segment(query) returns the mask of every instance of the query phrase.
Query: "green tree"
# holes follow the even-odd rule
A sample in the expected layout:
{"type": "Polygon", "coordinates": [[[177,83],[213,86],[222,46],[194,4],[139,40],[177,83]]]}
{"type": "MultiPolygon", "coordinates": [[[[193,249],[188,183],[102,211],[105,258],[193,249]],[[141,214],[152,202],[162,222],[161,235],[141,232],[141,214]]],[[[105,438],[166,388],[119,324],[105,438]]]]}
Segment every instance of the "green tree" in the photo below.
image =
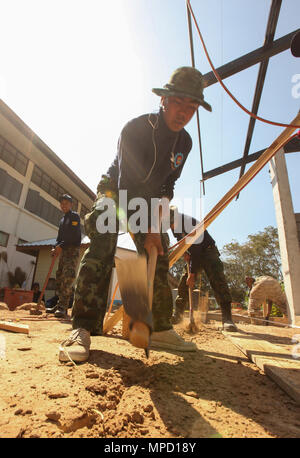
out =
{"type": "Polygon", "coordinates": [[[247,291],[247,287],[245,283],[245,277],[248,276],[254,277],[266,275],[271,276],[282,282],[280,254],[277,229],[271,226],[267,226],[264,230],[253,235],[249,235],[245,243],[241,244],[237,241],[233,241],[223,247],[222,252],[225,273],[232,296],[233,300],[240,302],[244,299],[247,291]]]}

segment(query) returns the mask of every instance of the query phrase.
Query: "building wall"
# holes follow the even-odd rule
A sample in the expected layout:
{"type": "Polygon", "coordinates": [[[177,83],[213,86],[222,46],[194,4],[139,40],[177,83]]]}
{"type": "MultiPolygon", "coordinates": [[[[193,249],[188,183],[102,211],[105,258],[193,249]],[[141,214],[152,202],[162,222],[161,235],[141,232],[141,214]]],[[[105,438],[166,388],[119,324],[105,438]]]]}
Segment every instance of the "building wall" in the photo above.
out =
{"type": "Polygon", "coordinates": [[[296,222],[297,228],[297,232],[299,244],[300,246],[300,213],[295,213],[296,222]]]}
{"type": "Polygon", "coordinates": [[[93,194],[67,166],[9,109],[4,103],[0,100],[0,253],[4,251],[7,253],[7,264],[2,257],[0,263],[0,286],[9,286],[7,271],[14,271],[16,267],[20,267],[27,274],[26,289],[31,289],[34,257],[23,253],[17,252],[15,246],[20,239],[28,242],[56,238],[58,229],[58,224],[62,214],[60,209],[59,198],[61,194],[66,192],[72,196],[75,203],[75,210],[80,213],[82,225],[84,216],[91,206],[93,201],[93,194]],[[44,181],[39,181],[40,177],[44,181]]]}

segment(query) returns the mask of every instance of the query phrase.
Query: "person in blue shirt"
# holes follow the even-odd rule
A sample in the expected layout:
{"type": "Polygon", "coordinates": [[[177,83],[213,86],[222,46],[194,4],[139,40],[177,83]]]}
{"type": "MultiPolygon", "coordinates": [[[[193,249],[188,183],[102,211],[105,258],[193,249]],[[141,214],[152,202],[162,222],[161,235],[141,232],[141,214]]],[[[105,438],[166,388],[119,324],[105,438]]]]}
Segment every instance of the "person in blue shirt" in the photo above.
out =
{"type": "Polygon", "coordinates": [[[64,193],[60,200],[61,209],[64,214],[59,224],[59,228],[55,246],[52,250],[51,254],[59,257],[59,263],[56,275],[56,289],[58,297],[58,301],[53,315],[58,318],[66,318],[70,299],[72,292],[72,286],[76,276],[77,265],[79,260],[79,253],[81,241],[81,234],[80,219],[79,214],[71,210],[72,206],[72,197],[64,193]]]}

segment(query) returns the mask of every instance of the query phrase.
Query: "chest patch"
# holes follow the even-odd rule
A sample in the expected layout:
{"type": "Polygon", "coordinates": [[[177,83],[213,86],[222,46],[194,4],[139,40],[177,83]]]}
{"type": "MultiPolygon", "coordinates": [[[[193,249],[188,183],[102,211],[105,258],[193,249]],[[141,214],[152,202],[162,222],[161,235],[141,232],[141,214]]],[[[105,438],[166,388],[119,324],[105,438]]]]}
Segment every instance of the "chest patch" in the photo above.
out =
{"type": "Polygon", "coordinates": [[[172,153],[171,158],[171,166],[173,170],[180,166],[181,165],[184,158],[184,154],[179,152],[174,155],[174,153],[172,153]]]}

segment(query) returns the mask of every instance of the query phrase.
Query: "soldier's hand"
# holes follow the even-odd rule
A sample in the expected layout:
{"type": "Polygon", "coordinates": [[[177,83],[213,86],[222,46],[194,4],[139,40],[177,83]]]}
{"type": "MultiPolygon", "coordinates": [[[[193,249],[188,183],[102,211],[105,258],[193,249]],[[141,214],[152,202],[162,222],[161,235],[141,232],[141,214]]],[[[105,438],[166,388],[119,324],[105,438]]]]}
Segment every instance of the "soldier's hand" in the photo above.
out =
{"type": "Polygon", "coordinates": [[[195,275],[194,273],[190,273],[186,281],[187,286],[190,288],[194,288],[195,282],[195,275]]]}
{"type": "Polygon", "coordinates": [[[191,258],[189,253],[185,252],[183,256],[184,256],[184,258],[185,262],[189,263],[190,262],[190,258],[191,258]]]}
{"type": "Polygon", "coordinates": [[[150,257],[150,252],[152,247],[155,246],[159,255],[164,255],[163,246],[162,248],[161,239],[160,233],[154,233],[148,232],[150,233],[147,233],[144,245],[144,247],[150,257]]]}

